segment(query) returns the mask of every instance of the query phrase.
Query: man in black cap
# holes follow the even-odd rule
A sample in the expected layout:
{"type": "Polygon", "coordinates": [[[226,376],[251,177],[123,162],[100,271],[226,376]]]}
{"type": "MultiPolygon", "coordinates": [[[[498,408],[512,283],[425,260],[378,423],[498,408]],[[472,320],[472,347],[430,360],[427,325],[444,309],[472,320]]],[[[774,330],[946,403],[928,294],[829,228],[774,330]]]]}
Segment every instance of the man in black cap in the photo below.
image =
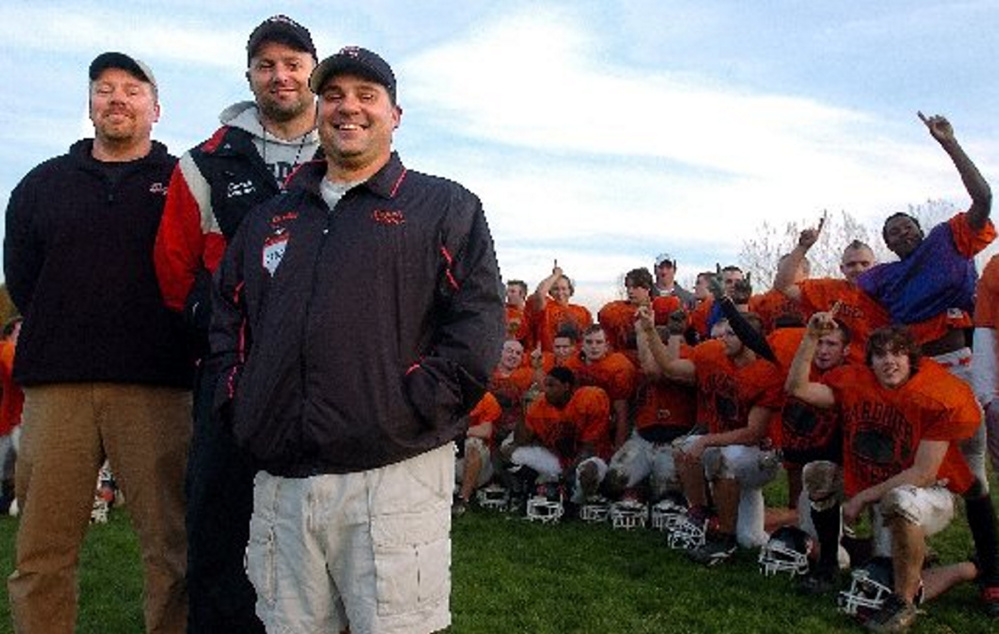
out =
{"type": "MultiPolygon", "coordinates": [[[[254,100],[237,103],[221,112],[222,126],[206,141],[182,155],[171,182],[153,256],[166,306],[183,314],[202,354],[207,352],[207,327],[210,320],[210,282],[226,247],[248,210],[279,193],[292,170],[314,157],[320,145],[315,128],[315,100],[307,81],[316,63],[316,52],[308,29],[286,16],[278,15],[264,20],[250,35],[247,45],[247,78],[254,100]]],[[[211,416],[211,398],[218,375],[204,372],[205,364],[200,362],[188,480],[188,581],[190,597],[189,632],[199,634],[205,632],[263,632],[263,627],[254,612],[256,596],[245,574],[244,561],[252,499],[253,464],[237,450],[228,430],[211,416]]]]}
{"type": "Polygon", "coordinates": [[[218,412],[231,423],[237,442],[258,461],[246,570],[258,593],[257,612],[269,632],[328,632],[425,634],[450,625],[450,511],[454,479],[454,438],[462,431],[463,417],[481,398],[504,337],[504,305],[492,241],[479,199],[457,183],[406,169],[392,147],[393,134],[401,119],[394,72],[380,56],[359,47],[346,47],[316,67],[309,85],[319,97],[319,131],[326,159],[305,165],[291,177],[286,194],[256,208],[242,223],[217,274],[211,336],[212,360],[223,374],[216,397],[218,412]]]}
{"type": "Polygon", "coordinates": [[[184,503],[183,485],[190,429],[191,373],[179,319],[162,306],[150,255],[175,159],[160,142],[151,141],[151,128],[160,116],[155,79],[147,65],[123,53],[100,54],[90,66],[89,113],[96,135],[73,144],[68,154],[49,160],[32,170],[12,192],[7,210],[4,263],[7,286],[13,301],[24,316],[13,377],[24,387],[23,436],[15,484],[21,511],[15,569],[8,582],[15,631],[22,633],[71,634],[75,625],[79,550],[89,521],[97,469],[109,457],[127,499],[132,520],[138,534],[144,568],[144,611],[146,632],[182,633],[186,622],[184,503]]]}

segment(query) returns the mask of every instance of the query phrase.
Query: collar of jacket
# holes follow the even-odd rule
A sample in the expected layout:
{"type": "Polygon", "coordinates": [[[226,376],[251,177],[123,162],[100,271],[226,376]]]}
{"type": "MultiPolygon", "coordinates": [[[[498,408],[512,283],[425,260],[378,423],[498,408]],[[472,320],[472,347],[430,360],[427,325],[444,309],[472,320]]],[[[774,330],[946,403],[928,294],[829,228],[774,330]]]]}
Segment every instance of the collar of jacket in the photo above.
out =
{"type": "MultiPolygon", "coordinates": [[[[69,155],[82,164],[86,166],[95,166],[100,162],[93,158],[92,152],[94,140],[93,138],[85,138],[77,141],[72,144],[69,149],[69,155]]],[[[129,162],[139,164],[150,162],[158,162],[173,159],[169,155],[166,146],[160,142],[153,140],[149,154],[129,162]]]]}
{"type": "MultiPolygon", "coordinates": [[[[397,152],[393,151],[385,165],[359,187],[364,187],[379,197],[389,199],[394,197],[407,171],[400,159],[397,152]]],[[[303,189],[311,192],[316,195],[320,195],[320,184],[327,171],[327,162],[323,160],[315,160],[302,164],[289,178],[287,189],[303,189]]]]}

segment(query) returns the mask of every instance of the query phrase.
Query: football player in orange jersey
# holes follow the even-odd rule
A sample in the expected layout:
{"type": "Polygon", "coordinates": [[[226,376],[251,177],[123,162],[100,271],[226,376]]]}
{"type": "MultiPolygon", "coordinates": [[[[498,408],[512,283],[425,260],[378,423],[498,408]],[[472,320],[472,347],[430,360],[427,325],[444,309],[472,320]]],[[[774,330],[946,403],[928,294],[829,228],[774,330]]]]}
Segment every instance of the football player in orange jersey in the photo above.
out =
{"type": "Polygon", "coordinates": [[[621,447],[627,438],[629,430],[628,407],[636,386],[637,374],[636,366],[623,354],[611,350],[605,330],[600,324],[595,324],[584,330],[581,353],[566,361],[566,367],[574,372],[579,385],[593,385],[602,388],[611,399],[612,413],[612,442],[615,450],[621,447]]]}
{"type": "MultiPolygon", "coordinates": [[[[838,408],[842,415],[844,439],[843,483],[846,500],[842,507],[844,520],[852,525],[866,509],[872,511],[875,555],[892,557],[894,572],[894,594],[870,617],[869,626],[877,631],[902,631],[914,621],[926,549],[925,538],[942,530],[952,519],[955,507],[952,492],[964,494],[979,485],[961,454],[957,443],[973,434],[980,421],[980,411],[969,388],[930,359],[920,359],[919,347],[906,327],[893,326],[875,330],[867,341],[866,366],[848,365],[826,374],[821,383],[808,380],[818,340],[836,327],[831,313],[821,312],[811,316],[807,332],[793,360],[786,384],[787,393],[817,407],[838,408]]],[[[810,482],[818,477],[824,463],[812,462],[806,471],[806,485],[816,507],[837,505],[836,494],[817,501],[810,482]]]]}
{"type": "Polygon", "coordinates": [[[536,290],[528,299],[525,309],[535,343],[540,342],[544,351],[551,352],[555,335],[565,327],[571,327],[580,333],[593,322],[592,315],[586,307],[570,303],[570,299],[574,293],[574,284],[556,263],[551,274],[540,282],[536,290]]]}
{"type": "Polygon", "coordinates": [[[568,476],[572,479],[567,483],[572,489],[573,500],[578,503],[595,493],[606,472],[611,452],[609,428],[610,404],[607,395],[601,388],[590,386],[577,387],[573,371],[557,366],[544,379],[544,394],[529,406],[523,422],[518,424],[512,445],[504,449],[514,464],[530,468],[537,474],[539,482],[557,482],[568,476]]]}
{"type": "MultiPolygon", "coordinates": [[[[735,553],[737,539],[745,547],[762,546],[766,541],[762,487],[775,477],[779,463],[759,447],[766,436],[771,418],[781,404],[780,372],[771,362],[759,357],[740,340],[730,325],[723,327],[723,338],[696,345],[687,359],[678,358],[680,335],[671,335],[668,347],[656,337],[651,312],[643,308],[639,313],[640,326],[646,333],[655,360],[666,377],[696,385],[698,394],[698,421],[708,427],[706,433],[687,436],[677,447],[675,461],[693,515],[706,515],[707,483],[711,482],[718,516],[719,532],[717,537],[690,551],[691,559],[711,566],[726,560],[735,553]]],[[[745,318],[758,333],[762,330],[758,317],[750,314],[745,318]]]]}

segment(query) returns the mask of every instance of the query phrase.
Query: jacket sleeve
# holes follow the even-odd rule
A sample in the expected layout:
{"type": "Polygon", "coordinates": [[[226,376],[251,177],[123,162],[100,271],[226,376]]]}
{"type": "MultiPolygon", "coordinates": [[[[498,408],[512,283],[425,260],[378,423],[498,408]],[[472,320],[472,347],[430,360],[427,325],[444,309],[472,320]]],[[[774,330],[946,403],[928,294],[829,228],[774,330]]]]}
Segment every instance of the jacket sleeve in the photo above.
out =
{"type": "Polygon", "coordinates": [[[164,302],[170,309],[184,313],[185,319],[203,332],[207,327],[211,297],[210,280],[211,274],[218,265],[226,243],[217,226],[211,202],[211,189],[190,154],[186,153],[181,158],[172,175],[163,214],[157,235],[154,251],[154,263],[164,302]]]}
{"type": "MultiPolygon", "coordinates": [[[[463,411],[469,411],[483,395],[490,373],[498,361],[505,331],[505,311],[498,268],[492,239],[480,201],[466,190],[459,189],[463,197],[461,213],[455,214],[456,221],[446,227],[440,246],[443,268],[438,289],[439,320],[434,355],[446,361],[460,391],[463,411]]],[[[434,363],[432,358],[424,361],[423,366],[434,363]]]]}
{"type": "Polygon", "coordinates": [[[210,355],[208,361],[208,370],[211,376],[219,376],[214,401],[214,409],[228,422],[228,415],[245,362],[251,341],[242,266],[245,228],[241,226],[214,277],[211,299],[211,323],[209,331],[210,355]]]}
{"type": "Polygon", "coordinates": [[[34,214],[37,210],[29,176],[14,189],[10,196],[5,218],[6,226],[4,241],[4,270],[6,287],[13,303],[22,315],[27,313],[44,260],[43,245],[36,237],[33,221],[34,214]]]}

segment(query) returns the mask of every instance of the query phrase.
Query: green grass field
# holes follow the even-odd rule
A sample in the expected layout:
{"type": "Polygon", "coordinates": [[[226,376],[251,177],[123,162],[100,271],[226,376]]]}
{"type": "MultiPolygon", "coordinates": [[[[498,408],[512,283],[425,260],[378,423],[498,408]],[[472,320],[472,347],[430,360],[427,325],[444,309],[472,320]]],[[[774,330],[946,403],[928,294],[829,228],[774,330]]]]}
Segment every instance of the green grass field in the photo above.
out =
{"type": "MultiPolygon", "coordinates": [[[[615,531],[607,525],[587,525],[577,521],[547,527],[494,512],[473,509],[455,522],[453,533],[453,634],[566,634],[570,633],[637,634],[668,632],[822,632],[863,631],[835,609],[832,597],[808,598],[797,596],[788,577],[765,578],[757,571],[755,552],[742,552],[735,562],[712,570],[696,566],[666,546],[663,536],[653,530],[615,531]]],[[[136,541],[124,511],[112,511],[110,523],[91,527],[81,558],[79,633],[97,634],[142,632],[141,579],[136,541]]],[[[912,632],[973,634],[999,631],[999,622],[990,622],[980,613],[973,586],[958,588],[927,606],[912,632]]],[[[932,542],[944,563],[962,559],[971,551],[970,539],[962,519],[932,542]]],[[[16,519],[2,518],[0,522],[0,560],[5,577],[11,571],[16,519]]],[[[0,605],[0,633],[12,632],[5,587],[0,605]]]]}

